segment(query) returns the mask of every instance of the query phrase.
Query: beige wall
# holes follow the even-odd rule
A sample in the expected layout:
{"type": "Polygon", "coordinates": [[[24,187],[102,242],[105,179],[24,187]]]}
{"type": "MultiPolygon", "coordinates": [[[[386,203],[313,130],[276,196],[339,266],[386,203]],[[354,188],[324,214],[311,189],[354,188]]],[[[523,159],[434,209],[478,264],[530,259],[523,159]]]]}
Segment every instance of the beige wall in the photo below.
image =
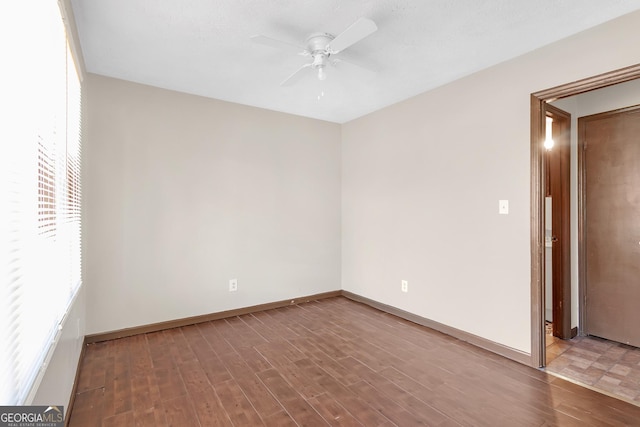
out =
{"type": "Polygon", "coordinates": [[[343,156],[342,161],[342,285],[345,289],[525,352],[530,352],[530,99],[531,93],[640,62],[640,51],[637,47],[640,13],[633,13],[559,42],[345,124],[342,129],[343,156]],[[498,215],[498,199],[509,199],[510,215],[498,215]],[[405,294],[400,291],[400,280],[409,280],[409,292],[405,294]]]}
{"type": "Polygon", "coordinates": [[[248,107],[89,74],[84,83],[88,99],[88,108],[83,191],[87,219],[84,230],[87,295],[87,333],[97,333],[209,313],[340,289],[340,125],[248,107]],[[228,280],[238,279],[238,292],[228,292],[228,280]]]}

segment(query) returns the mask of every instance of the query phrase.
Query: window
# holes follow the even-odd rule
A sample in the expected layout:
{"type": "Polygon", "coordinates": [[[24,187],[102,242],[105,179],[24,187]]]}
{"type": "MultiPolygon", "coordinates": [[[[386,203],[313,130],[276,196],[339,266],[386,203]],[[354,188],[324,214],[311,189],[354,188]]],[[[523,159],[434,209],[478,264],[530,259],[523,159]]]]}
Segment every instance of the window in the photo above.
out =
{"type": "Polygon", "coordinates": [[[2,268],[0,287],[0,405],[28,404],[30,394],[45,366],[47,358],[53,351],[67,311],[81,283],[81,85],[66,38],[65,29],[57,2],[49,0],[22,0],[4,5],[0,21],[3,64],[0,84],[3,119],[0,125],[0,194],[3,199],[0,212],[0,261],[2,268]]]}

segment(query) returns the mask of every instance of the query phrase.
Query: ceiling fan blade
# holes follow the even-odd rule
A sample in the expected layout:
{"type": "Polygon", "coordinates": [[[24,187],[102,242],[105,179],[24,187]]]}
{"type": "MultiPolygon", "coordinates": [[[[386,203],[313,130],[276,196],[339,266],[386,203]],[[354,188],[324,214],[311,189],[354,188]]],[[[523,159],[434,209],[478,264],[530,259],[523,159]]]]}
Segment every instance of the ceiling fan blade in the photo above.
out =
{"type": "Polygon", "coordinates": [[[251,41],[255,43],[272,47],[297,53],[305,52],[305,48],[289,42],[275,39],[262,35],[255,35],[251,37],[251,41]]]}
{"type": "Polygon", "coordinates": [[[326,50],[332,54],[336,54],[352,45],[366,37],[377,30],[376,24],[372,20],[365,18],[360,18],[343,32],[337,36],[327,45],[326,50]]]}
{"type": "Polygon", "coordinates": [[[364,73],[369,75],[373,75],[379,73],[379,67],[375,65],[369,64],[364,64],[358,61],[355,61],[351,59],[347,60],[341,57],[339,58],[330,58],[330,64],[338,69],[344,68],[353,70],[354,71],[364,73]]]}
{"type": "Polygon", "coordinates": [[[313,65],[310,63],[306,63],[308,64],[305,64],[299,68],[292,74],[283,81],[281,82],[280,86],[291,86],[298,82],[300,79],[304,77],[304,73],[302,71],[306,68],[310,67],[313,65]]]}

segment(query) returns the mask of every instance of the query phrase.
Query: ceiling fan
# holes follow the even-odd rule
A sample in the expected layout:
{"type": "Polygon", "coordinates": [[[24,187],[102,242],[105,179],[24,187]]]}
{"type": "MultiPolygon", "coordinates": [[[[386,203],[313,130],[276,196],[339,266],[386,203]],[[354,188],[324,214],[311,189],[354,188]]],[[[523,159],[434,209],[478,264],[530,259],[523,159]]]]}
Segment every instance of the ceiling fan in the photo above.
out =
{"type": "Polygon", "coordinates": [[[261,35],[252,36],[251,40],[256,43],[269,46],[296,52],[301,55],[311,57],[312,61],[305,64],[299,68],[282,82],[280,86],[289,86],[294,84],[300,80],[305,74],[303,70],[310,69],[316,72],[319,80],[326,80],[326,68],[327,64],[336,65],[336,63],[343,61],[335,58],[337,54],[363,39],[377,30],[377,26],[372,20],[365,18],[360,18],[336,37],[328,33],[313,33],[307,38],[305,47],[292,43],[275,39],[261,35]]]}

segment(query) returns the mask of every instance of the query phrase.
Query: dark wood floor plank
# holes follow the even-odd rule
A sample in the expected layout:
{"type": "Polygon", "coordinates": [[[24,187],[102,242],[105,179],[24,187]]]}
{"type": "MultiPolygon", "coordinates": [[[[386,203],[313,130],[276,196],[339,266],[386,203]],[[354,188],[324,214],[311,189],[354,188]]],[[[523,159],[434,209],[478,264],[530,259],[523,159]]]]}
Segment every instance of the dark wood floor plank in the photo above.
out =
{"type": "Polygon", "coordinates": [[[219,358],[216,353],[212,353],[209,358],[200,361],[200,364],[208,379],[210,383],[214,386],[219,383],[232,379],[232,377],[219,358]]]}
{"type": "Polygon", "coordinates": [[[191,361],[184,363],[178,364],[179,368],[178,369],[188,393],[192,395],[201,393],[202,392],[210,392],[214,390],[204,370],[198,361],[191,361]]]}
{"type": "MultiPolygon", "coordinates": [[[[571,383],[562,382],[553,388],[551,392],[553,396],[557,396],[554,403],[554,408],[558,411],[573,417],[579,419],[585,423],[595,423],[595,425],[620,425],[628,419],[628,414],[625,407],[616,408],[620,401],[611,397],[602,395],[598,396],[592,395],[584,395],[583,388],[571,383]],[[601,402],[605,403],[605,406],[595,413],[590,409],[601,402]],[[567,393],[563,391],[575,391],[567,393]]],[[[636,420],[640,426],[640,417],[636,420]]]]}
{"type": "Polygon", "coordinates": [[[283,406],[285,406],[288,413],[293,420],[300,426],[316,427],[327,426],[329,425],[315,409],[305,400],[301,398],[296,399],[283,402],[283,406]]]}
{"type": "Polygon", "coordinates": [[[302,396],[307,400],[326,392],[314,377],[313,369],[320,371],[309,359],[303,359],[296,362],[281,366],[277,368],[278,372],[285,380],[289,384],[302,396]]]}
{"type": "Polygon", "coordinates": [[[429,420],[419,418],[417,414],[411,414],[393,401],[387,398],[378,390],[365,381],[361,381],[348,387],[356,394],[359,395],[367,396],[367,401],[377,410],[383,415],[399,426],[429,426],[429,420]]]}
{"type": "Polygon", "coordinates": [[[352,415],[337,401],[326,393],[322,393],[308,400],[312,407],[332,426],[351,427],[366,427],[361,423],[352,415]]]}
{"type": "MultiPolygon", "coordinates": [[[[447,393],[455,396],[459,396],[468,401],[479,403],[481,406],[477,411],[488,424],[504,423],[511,426],[525,426],[542,424],[549,415],[541,413],[529,405],[523,404],[515,398],[503,393],[499,394],[504,397],[500,401],[489,396],[486,390],[491,390],[491,385],[485,385],[480,381],[465,382],[464,377],[457,376],[445,385],[436,390],[442,394],[447,393]]],[[[441,407],[436,403],[432,404],[441,411],[446,407],[441,407]]]]}
{"type": "Polygon", "coordinates": [[[361,423],[366,426],[391,426],[393,423],[370,405],[367,400],[368,396],[360,396],[353,392],[330,375],[319,375],[314,378],[323,388],[330,395],[335,399],[361,423]]]}
{"type": "Polygon", "coordinates": [[[132,377],[132,403],[134,414],[142,414],[154,408],[161,400],[160,391],[154,375],[137,374],[132,377]]]}
{"type": "Polygon", "coordinates": [[[302,426],[316,426],[327,425],[327,423],[309,403],[303,398],[301,394],[282,377],[279,371],[272,369],[257,374],[264,384],[295,421],[302,426]]]}
{"type": "Polygon", "coordinates": [[[351,328],[351,324],[335,319],[334,320],[328,321],[323,322],[324,326],[324,330],[329,332],[341,338],[346,341],[353,341],[359,339],[359,334],[357,330],[351,328]]]}
{"type": "Polygon", "coordinates": [[[196,325],[191,325],[183,327],[183,333],[187,343],[193,352],[197,359],[201,362],[210,358],[213,351],[211,346],[201,333],[196,325]]]}
{"type": "Polygon", "coordinates": [[[312,339],[306,338],[300,338],[292,341],[292,344],[302,351],[308,359],[312,361],[343,384],[348,385],[352,384],[360,380],[357,374],[349,370],[325,353],[318,347],[314,344],[312,339]]]}
{"type": "Polygon", "coordinates": [[[211,391],[203,391],[190,394],[194,407],[195,411],[200,423],[203,427],[228,426],[232,426],[233,424],[216,393],[211,391]]]}
{"type": "Polygon", "coordinates": [[[248,400],[240,387],[235,380],[229,380],[216,385],[216,393],[233,424],[237,426],[256,426],[263,425],[262,419],[248,400]]]}
{"type": "Polygon", "coordinates": [[[298,427],[298,424],[291,418],[289,414],[284,411],[282,411],[268,417],[264,419],[264,424],[268,427],[298,427]]]}
{"type": "Polygon", "coordinates": [[[116,414],[115,409],[115,356],[109,356],[106,358],[105,371],[104,402],[103,407],[103,414],[105,418],[116,414]]]}
{"type": "Polygon", "coordinates": [[[421,400],[410,391],[403,388],[390,380],[380,373],[375,372],[351,358],[344,361],[353,371],[358,373],[369,385],[378,390],[385,396],[384,399],[392,401],[407,411],[418,416],[422,420],[426,420],[429,425],[434,425],[455,424],[454,420],[444,414],[431,405],[426,401],[421,400]]]}
{"type": "Polygon", "coordinates": [[[178,368],[155,368],[153,373],[157,382],[162,400],[166,400],[181,396],[186,394],[186,389],[178,368]]]}
{"type": "Polygon", "coordinates": [[[209,344],[216,354],[221,354],[227,352],[234,352],[233,348],[219,333],[216,328],[216,324],[223,321],[216,321],[201,323],[197,325],[197,326],[204,338],[209,344]]]}
{"type": "Polygon", "coordinates": [[[589,390],[418,325],[341,297],[319,301],[89,345],[80,364],[79,380],[74,407],[70,409],[70,427],[103,426],[300,426],[304,425],[367,426],[403,426],[425,425],[443,427],[476,426],[615,426],[638,425],[640,407],[589,390]]]}
{"type": "Polygon", "coordinates": [[[269,325],[265,327],[274,331],[274,335],[269,335],[272,337],[276,337],[279,339],[290,339],[299,337],[300,336],[288,327],[291,326],[287,324],[286,320],[283,322],[278,321],[278,318],[274,316],[271,310],[268,311],[258,312],[252,314],[257,320],[261,321],[265,325],[269,325]]]}
{"type": "MultiPolygon", "coordinates": [[[[450,418],[451,422],[447,420],[441,420],[442,425],[447,425],[458,424],[467,425],[470,423],[480,423],[475,421],[474,406],[469,404],[459,405],[458,402],[466,402],[468,397],[456,390],[446,386],[444,382],[430,383],[430,388],[425,385],[419,378],[411,378],[403,373],[392,367],[384,370],[379,373],[381,375],[411,394],[411,396],[426,403],[429,407],[428,412],[432,408],[450,418]],[[470,405],[471,412],[465,408],[470,405]]],[[[412,406],[416,403],[409,398],[404,402],[412,406]]],[[[394,387],[385,387],[385,391],[388,391],[394,387]]],[[[434,415],[432,419],[438,419],[438,415],[434,415]]],[[[402,393],[397,396],[402,399],[402,393]]]]}
{"type": "Polygon", "coordinates": [[[239,315],[239,319],[267,342],[283,339],[283,337],[279,334],[280,330],[264,323],[264,322],[260,320],[253,314],[248,314],[240,316],[239,315]]]}
{"type": "Polygon", "coordinates": [[[77,427],[100,425],[104,416],[103,406],[104,404],[104,388],[97,388],[76,394],[73,408],[67,409],[72,411],[69,418],[69,426],[79,426],[77,427]]]}
{"type": "Polygon", "coordinates": [[[278,412],[283,411],[283,408],[275,399],[247,364],[244,359],[236,355],[229,353],[221,355],[221,360],[236,382],[240,387],[255,409],[263,418],[268,417],[278,412]]]}
{"type": "Polygon", "coordinates": [[[169,349],[170,353],[174,360],[176,364],[189,363],[197,360],[196,356],[188,344],[186,339],[182,332],[182,328],[175,328],[168,330],[171,332],[173,343],[169,349]]]}
{"type": "Polygon", "coordinates": [[[263,356],[256,348],[242,348],[237,351],[237,353],[233,353],[234,357],[239,357],[243,360],[250,370],[250,371],[255,373],[263,371],[269,369],[273,367],[263,356]]]}
{"type": "Polygon", "coordinates": [[[105,418],[102,423],[102,427],[130,427],[135,424],[133,412],[129,411],[130,412],[125,412],[109,417],[105,418]]]}
{"type": "Polygon", "coordinates": [[[135,342],[135,337],[126,341],[120,340],[120,345],[114,360],[114,382],[113,386],[114,392],[114,414],[118,414],[132,411],[132,391],[131,378],[130,355],[128,350],[129,342],[135,342]]]}
{"type": "Polygon", "coordinates": [[[234,334],[234,336],[237,340],[241,341],[244,346],[250,347],[262,344],[268,342],[266,338],[257,333],[254,329],[250,327],[242,320],[238,317],[232,317],[234,318],[225,319],[231,330],[234,334]]]}
{"type": "Polygon", "coordinates": [[[257,374],[260,379],[279,402],[295,400],[301,397],[299,393],[289,384],[283,379],[278,370],[274,368],[257,374]]]}
{"type": "Polygon", "coordinates": [[[255,374],[247,373],[245,375],[237,376],[236,381],[257,412],[263,417],[269,417],[279,412],[283,412],[283,407],[278,402],[269,392],[265,385],[262,382],[255,374]]]}
{"type": "Polygon", "coordinates": [[[200,341],[192,342],[191,340],[194,338],[189,338],[189,345],[197,359],[201,364],[205,360],[209,359],[214,354],[213,350],[206,340],[201,336],[199,336],[200,341]]]}
{"type": "Polygon", "coordinates": [[[263,312],[268,316],[270,324],[275,324],[282,328],[282,333],[290,334],[289,338],[293,338],[301,336],[306,336],[310,331],[302,325],[301,325],[296,322],[289,316],[287,314],[292,312],[291,308],[296,308],[295,307],[287,307],[278,309],[270,310],[263,312]]]}
{"type": "Polygon", "coordinates": [[[173,427],[189,426],[192,427],[206,427],[201,425],[198,419],[189,396],[183,395],[164,401],[163,404],[165,411],[166,419],[168,426],[173,427]]]}
{"type": "Polygon", "coordinates": [[[138,411],[134,412],[134,423],[135,427],[147,427],[151,426],[156,427],[165,427],[168,425],[167,422],[164,407],[160,406],[148,408],[143,411],[138,411]]]}
{"type": "Polygon", "coordinates": [[[278,367],[288,365],[298,360],[306,358],[306,356],[292,345],[288,342],[280,342],[278,343],[267,343],[256,346],[255,348],[259,353],[272,367],[278,367]]]}
{"type": "Polygon", "coordinates": [[[153,369],[153,362],[145,335],[139,335],[132,337],[131,336],[129,348],[131,375],[149,375],[153,369]]]}
{"type": "Polygon", "coordinates": [[[176,368],[175,362],[171,354],[172,340],[169,340],[167,335],[163,333],[164,331],[155,332],[146,334],[148,345],[149,353],[152,363],[153,368],[162,368],[169,369],[176,368]]]}
{"type": "Polygon", "coordinates": [[[85,357],[80,366],[80,374],[78,383],[77,392],[80,393],[98,388],[104,387],[105,383],[105,369],[106,359],[101,348],[105,347],[103,343],[96,343],[87,346],[87,353],[91,353],[92,357],[85,357]]]}
{"type": "Polygon", "coordinates": [[[240,349],[252,348],[257,344],[261,344],[267,342],[262,337],[240,320],[236,318],[224,319],[214,322],[213,324],[216,330],[231,346],[236,352],[240,349]]]}

